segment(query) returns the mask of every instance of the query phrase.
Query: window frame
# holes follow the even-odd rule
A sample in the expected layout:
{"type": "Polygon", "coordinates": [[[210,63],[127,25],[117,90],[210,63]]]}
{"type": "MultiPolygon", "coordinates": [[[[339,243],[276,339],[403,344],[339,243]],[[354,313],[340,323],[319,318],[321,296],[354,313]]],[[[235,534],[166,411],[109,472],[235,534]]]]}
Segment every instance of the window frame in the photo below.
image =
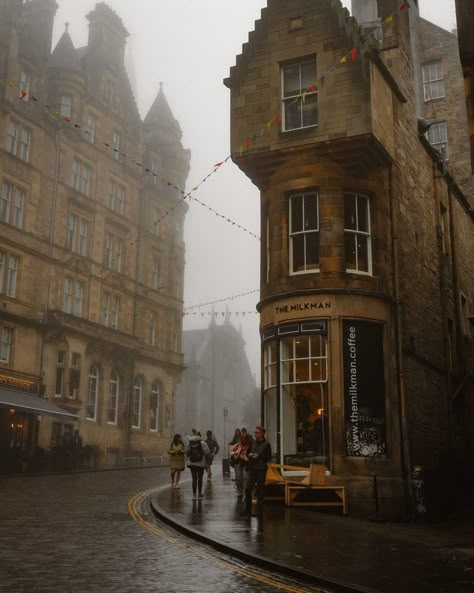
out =
{"type": "Polygon", "coordinates": [[[11,364],[12,353],[13,349],[14,333],[14,328],[8,325],[0,324],[0,364],[7,365],[11,364]]]}
{"type": "Polygon", "coordinates": [[[86,404],[86,420],[93,421],[97,421],[98,402],[99,396],[99,388],[100,374],[98,366],[96,364],[92,364],[89,368],[88,377],[87,401],[86,404]],[[90,415],[90,409],[93,408],[93,416],[90,415]],[[90,387],[93,383],[94,388],[90,387]]]}
{"type": "Polygon", "coordinates": [[[280,64],[280,90],[282,132],[289,132],[316,127],[319,125],[318,108],[318,89],[316,85],[317,77],[317,55],[303,57],[297,60],[287,63],[280,64]],[[299,90],[292,94],[285,97],[285,71],[298,65],[299,75],[299,90]],[[287,125],[287,112],[286,114],[287,102],[290,106],[298,101],[298,112],[300,115],[300,126],[288,128],[287,125]],[[313,63],[314,67],[314,78],[311,82],[315,84],[315,90],[303,88],[302,83],[302,66],[313,63]],[[316,122],[308,125],[304,125],[304,111],[303,107],[308,99],[310,100],[315,96],[315,104],[316,122]],[[306,92],[304,98],[301,96],[304,89],[306,92]]]}
{"type": "Polygon", "coordinates": [[[292,276],[320,272],[320,206],[320,200],[319,191],[315,190],[307,190],[299,192],[293,193],[289,195],[288,224],[289,250],[289,274],[292,276]],[[305,199],[310,197],[316,198],[316,216],[317,218],[316,227],[307,229],[304,228],[305,199]],[[316,234],[318,242],[318,262],[314,268],[307,268],[307,255],[309,247],[307,245],[307,237],[312,234],[316,234]],[[295,271],[294,261],[295,249],[294,244],[298,236],[303,236],[304,242],[304,269],[295,271]],[[298,231],[293,231],[293,201],[302,197],[302,229],[298,231]]]}
{"type": "Polygon", "coordinates": [[[72,107],[73,101],[71,95],[61,95],[59,105],[59,112],[61,117],[69,119],[72,117],[72,107]]]}
{"type": "Polygon", "coordinates": [[[125,204],[126,194],[126,188],[121,184],[114,179],[109,179],[108,195],[109,199],[109,209],[113,212],[122,216],[124,215],[125,204]]]}
{"type": "Polygon", "coordinates": [[[160,424],[161,416],[160,412],[161,404],[161,390],[159,381],[153,382],[150,394],[150,432],[156,433],[160,432],[160,424]],[[152,426],[153,412],[155,413],[155,427],[152,426]],[[153,400],[156,396],[156,407],[152,407],[153,400]]]}
{"type": "Polygon", "coordinates": [[[104,258],[104,264],[106,268],[114,272],[123,273],[124,265],[124,258],[122,257],[124,252],[124,240],[119,236],[109,231],[105,231],[104,244],[105,249],[104,258]]]}
{"type": "Polygon", "coordinates": [[[132,392],[132,404],[131,425],[132,429],[141,429],[141,424],[143,387],[143,383],[141,377],[135,377],[132,392]],[[137,423],[135,425],[135,419],[137,419],[137,423]]]}
{"type": "Polygon", "coordinates": [[[84,317],[84,311],[86,288],[86,283],[82,280],[80,280],[72,276],[65,275],[63,285],[63,312],[67,314],[82,318],[84,317]]]}
{"type": "Polygon", "coordinates": [[[95,142],[96,130],[97,120],[96,115],[91,112],[89,112],[87,119],[87,129],[88,135],[87,133],[89,143],[94,144],[95,142]]]}
{"type": "Polygon", "coordinates": [[[422,71],[423,93],[425,103],[434,100],[444,98],[446,97],[446,91],[444,75],[443,60],[434,60],[429,62],[422,64],[422,71]],[[440,88],[440,84],[442,87],[442,94],[437,94],[433,97],[433,88],[440,88]],[[433,66],[439,66],[440,73],[439,77],[439,72],[435,72],[434,77],[431,76],[433,66]]]}
{"type": "Polygon", "coordinates": [[[373,275],[372,233],[371,214],[371,198],[369,195],[357,192],[348,191],[350,192],[344,192],[344,245],[346,265],[345,272],[352,274],[357,274],[369,276],[373,275]],[[356,225],[355,229],[346,228],[345,211],[345,206],[346,198],[350,196],[355,197],[356,225]],[[356,267],[355,269],[347,267],[346,238],[349,233],[354,236],[356,251],[356,267]],[[358,268],[358,262],[359,258],[358,253],[359,248],[357,238],[359,237],[365,237],[367,242],[367,258],[368,270],[362,270],[358,268]],[[366,200],[367,208],[367,221],[368,231],[363,231],[359,229],[359,198],[366,200]]]}
{"type": "Polygon", "coordinates": [[[27,127],[13,119],[10,119],[8,124],[7,137],[7,152],[25,162],[29,162],[31,143],[31,130],[27,127]],[[15,129],[13,134],[11,133],[12,129],[12,125],[15,129]]]}
{"type": "Polygon", "coordinates": [[[0,294],[5,297],[16,298],[17,295],[18,279],[20,267],[20,258],[18,256],[6,251],[0,250],[0,294]]]}
{"type": "Polygon", "coordinates": [[[429,128],[426,133],[426,137],[431,146],[438,152],[443,159],[447,162],[449,161],[449,144],[448,125],[447,121],[438,121],[432,122],[429,128]],[[437,134],[437,139],[434,138],[435,130],[437,134]]]}
{"type": "Polygon", "coordinates": [[[109,383],[109,395],[108,402],[107,423],[110,425],[117,425],[118,419],[118,411],[120,388],[120,376],[116,369],[112,369],[110,374],[109,383]],[[114,402],[114,405],[111,404],[114,402]]]}

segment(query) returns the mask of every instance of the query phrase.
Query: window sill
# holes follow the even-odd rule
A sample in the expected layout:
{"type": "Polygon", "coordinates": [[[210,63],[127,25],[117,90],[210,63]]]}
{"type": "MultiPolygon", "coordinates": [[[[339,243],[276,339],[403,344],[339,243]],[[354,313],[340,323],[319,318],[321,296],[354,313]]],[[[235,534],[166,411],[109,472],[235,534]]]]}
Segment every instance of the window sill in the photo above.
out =
{"type": "Polygon", "coordinates": [[[298,276],[306,274],[311,274],[320,273],[320,269],[315,269],[317,270],[307,270],[295,272],[290,272],[289,275],[292,276],[298,276]]]}

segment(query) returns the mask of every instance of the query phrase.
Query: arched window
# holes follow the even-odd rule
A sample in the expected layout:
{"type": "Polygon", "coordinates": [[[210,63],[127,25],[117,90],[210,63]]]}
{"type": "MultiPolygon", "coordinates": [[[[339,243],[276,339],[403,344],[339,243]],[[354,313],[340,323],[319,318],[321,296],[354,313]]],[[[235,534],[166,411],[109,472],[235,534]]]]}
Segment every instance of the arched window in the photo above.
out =
{"type": "Polygon", "coordinates": [[[99,372],[96,366],[92,365],[89,370],[88,383],[87,401],[86,410],[86,418],[95,421],[97,418],[98,394],[99,380],[99,372]]]}
{"type": "Polygon", "coordinates": [[[136,377],[134,381],[133,393],[132,400],[132,428],[140,428],[141,424],[142,393],[142,382],[140,378],[136,377]]]}
{"type": "Polygon", "coordinates": [[[150,398],[150,431],[158,432],[159,428],[160,418],[160,389],[159,385],[156,381],[154,384],[153,382],[150,398]]]}
{"type": "Polygon", "coordinates": [[[108,424],[117,424],[118,405],[119,393],[119,377],[118,373],[112,369],[109,382],[109,391],[108,414],[108,424]]]}

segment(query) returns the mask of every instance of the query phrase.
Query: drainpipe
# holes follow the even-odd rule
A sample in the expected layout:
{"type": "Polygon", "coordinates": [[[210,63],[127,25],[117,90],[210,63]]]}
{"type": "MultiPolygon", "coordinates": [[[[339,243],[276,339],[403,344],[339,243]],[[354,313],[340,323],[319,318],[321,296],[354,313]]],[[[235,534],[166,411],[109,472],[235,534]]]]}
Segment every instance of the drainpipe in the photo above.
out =
{"type": "Polygon", "coordinates": [[[47,286],[43,315],[43,327],[41,348],[40,357],[40,375],[43,380],[44,374],[44,356],[48,319],[49,302],[51,287],[51,283],[53,264],[53,260],[54,234],[56,214],[56,209],[58,186],[60,162],[60,128],[57,124],[55,132],[55,159],[53,185],[51,214],[50,219],[50,231],[48,252],[49,262],[49,266],[47,286]]]}
{"type": "Polygon", "coordinates": [[[389,203],[391,226],[393,269],[394,298],[395,335],[396,345],[397,385],[399,394],[400,414],[401,451],[402,467],[402,472],[404,477],[405,499],[407,503],[409,519],[413,519],[414,506],[413,503],[413,493],[411,481],[411,460],[410,445],[407,422],[407,412],[406,397],[404,385],[403,357],[402,348],[402,327],[400,305],[399,255],[398,222],[396,217],[393,199],[393,179],[392,166],[389,169],[389,203]]]}

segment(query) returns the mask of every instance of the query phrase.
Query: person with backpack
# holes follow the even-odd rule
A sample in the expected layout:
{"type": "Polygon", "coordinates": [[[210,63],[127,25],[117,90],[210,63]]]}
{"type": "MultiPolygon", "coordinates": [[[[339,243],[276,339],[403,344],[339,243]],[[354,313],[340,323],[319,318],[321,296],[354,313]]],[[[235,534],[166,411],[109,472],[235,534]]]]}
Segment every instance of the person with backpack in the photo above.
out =
{"type": "Polygon", "coordinates": [[[203,499],[202,487],[204,470],[207,466],[207,459],[210,453],[207,443],[202,439],[200,433],[197,434],[190,437],[186,453],[188,460],[188,466],[192,475],[192,481],[193,501],[203,499]]]}
{"type": "Polygon", "coordinates": [[[210,453],[207,459],[207,464],[206,468],[208,480],[211,480],[212,476],[212,468],[211,468],[214,455],[218,453],[220,448],[218,443],[211,430],[208,430],[206,434],[207,436],[206,441],[205,441],[208,447],[210,453]]]}

